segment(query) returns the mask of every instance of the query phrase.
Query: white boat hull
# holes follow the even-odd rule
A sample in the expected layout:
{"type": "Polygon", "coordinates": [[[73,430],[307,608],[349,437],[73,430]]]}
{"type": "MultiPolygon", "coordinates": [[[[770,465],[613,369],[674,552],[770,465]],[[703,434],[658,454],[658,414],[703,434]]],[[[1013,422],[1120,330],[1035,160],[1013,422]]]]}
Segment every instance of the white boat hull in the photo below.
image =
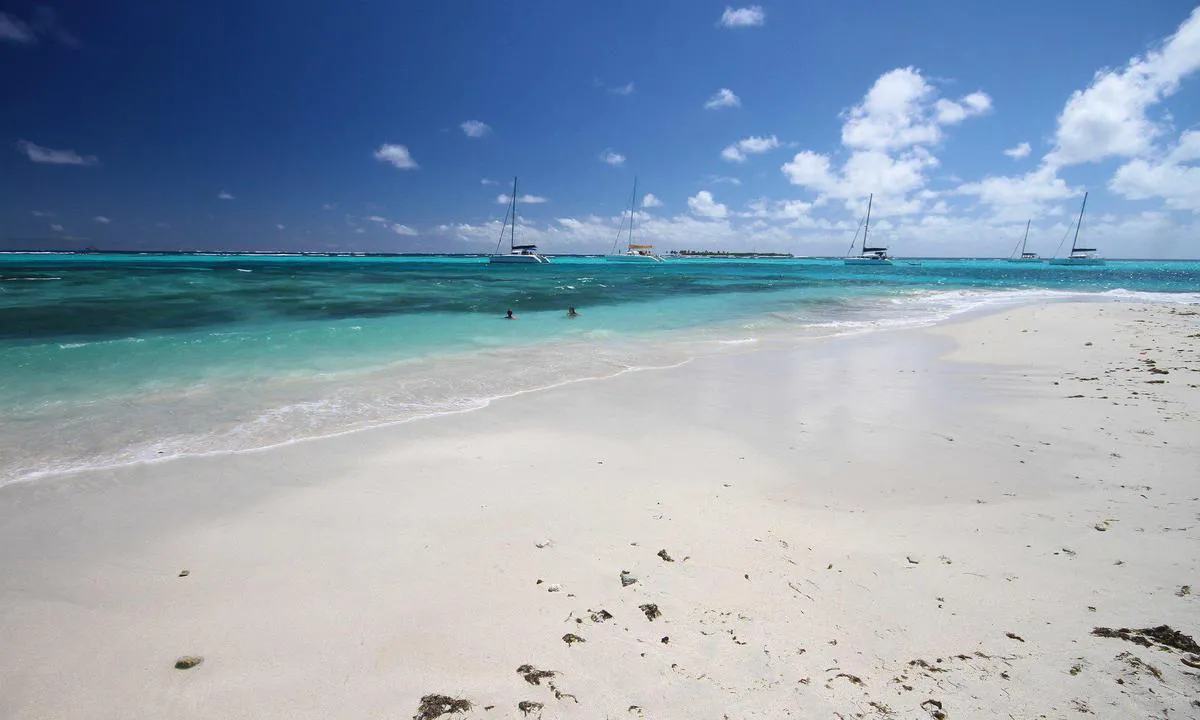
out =
{"type": "Polygon", "coordinates": [[[489,263],[521,264],[548,264],[549,260],[543,256],[536,254],[502,254],[489,256],[489,263]]]}
{"type": "Polygon", "coordinates": [[[1101,258],[1056,258],[1049,261],[1050,265],[1063,266],[1102,266],[1106,264],[1105,260],[1101,258]]]}
{"type": "Polygon", "coordinates": [[[1040,258],[1008,258],[1007,262],[1017,263],[1034,264],[1042,263],[1044,261],[1040,258]]]}
{"type": "Polygon", "coordinates": [[[653,255],[623,254],[609,255],[605,256],[606,261],[610,262],[627,263],[659,263],[664,262],[663,258],[653,255]]]}
{"type": "Polygon", "coordinates": [[[892,260],[884,258],[844,258],[844,265],[865,266],[889,266],[893,265],[892,260]]]}

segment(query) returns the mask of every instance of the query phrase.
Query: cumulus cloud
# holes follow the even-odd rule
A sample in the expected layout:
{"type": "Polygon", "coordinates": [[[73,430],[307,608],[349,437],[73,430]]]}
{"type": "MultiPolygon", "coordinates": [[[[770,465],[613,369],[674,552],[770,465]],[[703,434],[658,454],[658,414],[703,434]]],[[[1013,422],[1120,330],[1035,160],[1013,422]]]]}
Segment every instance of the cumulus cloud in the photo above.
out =
{"type": "Polygon", "coordinates": [[[276,223],[276,229],[281,231],[285,229],[285,225],[276,223]]]}
{"type": "Polygon", "coordinates": [[[764,25],[765,19],[765,12],[761,6],[755,5],[750,7],[740,8],[726,7],[719,21],[720,27],[733,28],[755,27],[764,25]]]}
{"type": "Polygon", "coordinates": [[[1002,220],[1017,220],[1043,215],[1048,203],[1079,195],[1081,191],[1070,188],[1064,180],[1058,177],[1053,166],[1042,165],[1038,169],[1017,177],[987,177],[980,181],[965,183],[954,190],[955,194],[975,196],[995,213],[995,217],[1002,220]]]}
{"type": "Polygon", "coordinates": [[[741,107],[741,99],[728,88],[721,88],[703,105],[707,109],[717,109],[731,107],[741,107]]]}
{"type": "Polygon", "coordinates": [[[234,200],[235,196],[224,190],[222,190],[217,194],[218,199],[225,200],[234,200]]]}
{"type": "Polygon", "coordinates": [[[412,157],[406,146],[394,144],[383,144],[375,151],[373,155],[376,160],[387,163],[398,169],[406,170],[419,168],[419,166],[412,157]]]}
{"type": "Polygon", "coordinates": [[[62,232],[64,229],[62,225],[58,224],[51,224],[50,227],[51,230],[57,232],[62,232]]]}
{"type": "Polygon", "coordinates": [[[103,216],[95,216],[93,219],[94,222],[102,224],[108,224],[112,221],[110,218],[103,216]]]}
{"type": "Polygon", "coordinates": [[[659,207],[663,205],[660,199],[651,193],[646,193],[643,198],[642,203],[642,208],[648,208],[659,207]]]}
{"type": "Polygon", "coordinates": [[[625,164],[626,157],[610,149],[606,149],[599,157],[600,161],[613,166],[621,166],[625,164]]]}
{"type": "Polygon", "coordinates": [[[608,88],[609,93],[620,96],[627,96],[632,95],[635,91],[635,85],[632,81],[624,85],[608,88]]]}
{"type": "Polygon", "coordinates": [[[1089,88],[1073,92],[1059,116],[1054,148],[1046,158],[1047,162],[1059,166],[1095,162],[1111,157],[1136,157],[1148,151],[1164,129],[1166,121],[1147,118],[1147,109],[1177,92],[1182,80],[1200,68],[1200,9],[1196,9],[1159,48],[1133,58],[1121,69],[1097,71],[1089,88]]]}
{"type": "Polygon", "coordinates": [[[419,233],[409,226],[397,223],[393,223],[388,228],[397,235],[408,236],[415,236],[419,233]]]}
{"type": "Polygon", "coordinates": [[[1032,150],[1030,143],[1026,142],[1023,142],[1012,148],[1005,149],[1003,153],[1009,157],[1015,159],[1021,159],[1027,157],[1031,154],[1032,150]]]}
{"type": "Polygon", "coordinates": [[[19,140],[16,144],[17,150],[28,157],[31,162],[42,164],[89,166],[98,164],[98,159],[94,156],[82,156],[73,150],[57,150],[41,146],[25,140],[19,140]]]}
{"type": "Polygon", "coordinates": [[[706,190],[701,190],[694,196],[688,198],[688,206],[692,213],[700,217],[716,219],[725,218],[728,214],[728,208],[723,204],[715,202],[712,193],[706,190]]]}
{"type": "Polygon", "coordinates": [[[473,138],[481,138],[491,133],[492,128],[484,122],[476,120],[469,120],[460,124],[460,127],[466,136],[473,138]]]}
{"type": "Polygon", "coordinates": [[[8,13],[0,12],[0,42],[29,45],[36,44],[43,38],[49,38],[69,47],[78,47],[78,40],[59,22],[57,13],[54,9],[44,5],[34,5],[32,13],[32,17],[27,21],[8,13]]]}
{"type": "Polygon", "coordinates": [[[1161,197],[1169,208],[1200,213],[1200,167],[1190,164],[1200,158],[1200,131],[1187,131],[1180,138],[1176,146],[1162,159],[1133,159],[1120,167],[1109,182],[1108,189],[1128,199],[1139,200],[1161,197]]]}
{"type": "Polygon", "coordinates": [[[481,185],[487,186],[491,186],[500,185],[501,182],[487,178],[481,178],[481,185]]]}
{"type": "Polygon", "coordinates": [[[751,136],[738,141],[722,150],[721,157],[727,161],[736,162],[745,162],[748,155],[761,154],[780,147],[780,142],[775,135],[762,137],[751,136]]]}

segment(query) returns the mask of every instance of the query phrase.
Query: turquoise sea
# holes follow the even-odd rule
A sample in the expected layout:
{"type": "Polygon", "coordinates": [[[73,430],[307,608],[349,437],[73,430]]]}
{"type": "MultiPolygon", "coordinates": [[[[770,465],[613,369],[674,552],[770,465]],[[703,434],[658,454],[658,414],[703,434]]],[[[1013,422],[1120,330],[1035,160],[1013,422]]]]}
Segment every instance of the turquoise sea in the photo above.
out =
{"type": "Polygon", "coordinates": [[[249,450],[449,412],[478,409],[497,397],[644,368],[671,366],[705,354],[739,351],[757,344],[938,321],[974,309],[1048,299],[1200,301],[1200,262],[1111,261],[1104,267],[1070,268],[989,260],[915,260],[884,268],[846,266],[837,260],[674,260],[658,265],[615,264],[596,258],[558,258],[545,266],[491,266],[483,258],[215,255],[0,254],[0,484],[95,466],[111,466],[193,454],[249,450]],[[573,305],[581,315],[569,320],[565,311],[573,305]],[[510,307],[518,320],[501,319],[510,307]]]}

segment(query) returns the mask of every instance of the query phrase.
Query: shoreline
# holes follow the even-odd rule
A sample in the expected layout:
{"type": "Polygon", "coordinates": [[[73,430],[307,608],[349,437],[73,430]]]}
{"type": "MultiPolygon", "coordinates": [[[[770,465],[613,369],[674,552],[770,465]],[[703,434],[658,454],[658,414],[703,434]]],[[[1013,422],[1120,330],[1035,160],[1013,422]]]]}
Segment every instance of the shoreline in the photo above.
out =
{"type": "MultiPolygon", "coordinates": [[[[148,442],[108,448],[103,458],[58,458],[59,467],[24,468],[5,474],[0,488],[16,483],[48,481],[94,471],[229,454],[252,453],[483,409],[498,401],[575,383],[609,380],[629,372],[663,370],[712,356],[792,347],[814,341],[833,341],[873,333],[934,327],[984,316],[1035,303],[1151,303],[1186,304],[1200,301],[1200,293],[1153,293],[1123,290],[1092,292],[1029,289],[921,291],[920,296],[897,302],[911,313],[899,318],[888,318],[879,308],[860,319],[788,322],[770,318],[724,322],[716,326],[635,334],[619,338],[615,345],[601,339],[605,351],[590,359],[598,364],[585,375],[553,378],[545,385],[521,383],[510,389],[498,387],[480,396],[439,396],[417,401],[426,405],[418,411],[400,400],[403,412],[386,407],[350,406],[346,420],[323,420],[328,427],[310,426],[319,417],[280,421],[278,414],[337,401],[342,387],[389,387],[414,364],[453,367],[468,373],[480,360],[499,353],[506,358],[495,362],[523,365],[526,355],[578,352],[590,344],[586,337],[561,337],[523,345],[471,350],[456,350],[440,355],[406,358],[389,366],[373,367],[350,385],[315,376],[295,379],[311,385],[299,399],[278,398],[241,409],[241,420],[214,430],[192,427],[148,442]],[[265,434],[258,440],[247,440],[242,431],[257,427],[265,434]],[[365,412],[382,414],[370,421],[354,417],[365,412]],[[223,439],[223,447],[201,447],[223,439]],[[275,417],[275,424],[260,424],[275,417]]],[[[198,407],[183,412],[209,411],[202,398],[215,402],[217,388],[206,389],[194,397],[190,388],[169,392],[161,402],[201,402],[198,407]]],[[[100,404],[152,402],[154,395],[140,394],[101,399],[100,404]]],[[[108,424],[120,418],[101,417],[92,424],[108,424]]],[[[562,365],[563,359],[547,360],[552,365],[562,365]]],[[[453,373],[442,372],[448,384],[453,373]]],[[[367,403],[372,393],[357,400],[367,403]]]]}
{"type": "Polygon", "coordinates": [[[661,373],[634,373],[522,395],[474,412],[251,453],[179,460],[0,487],[0,629],[8,650],[0,660],[3,717],[409,717],[425,694],[440,693],[475,703],[467,718],[523,718],[517,702],[542,702],[544,717],[657,717],[830,717],[833,713],[925,717],[934,698],[951,718],[1090,711],[1105,718],[1187,713],[1194,681],[1179,655],[1090,635],[1091,628],[1171,626],[1195,637],[1196,582],[1197,499],[1189,478],[1200,456],[1196,434],[1200,335],[1190,307],[1128,303],[1046,303],[914,328],[716,355],[661,373]],[[556,672],[554,690],[523,681],[515,669],[525,664],[556,672]],[[185,672],[171,666],[180,655],[201,655],[205,662],[185,672]],[[653,603],[663,615],[650,621],[639,606],[653,603]],[[623,569],[639,580],[623,588],[623,569]]]}

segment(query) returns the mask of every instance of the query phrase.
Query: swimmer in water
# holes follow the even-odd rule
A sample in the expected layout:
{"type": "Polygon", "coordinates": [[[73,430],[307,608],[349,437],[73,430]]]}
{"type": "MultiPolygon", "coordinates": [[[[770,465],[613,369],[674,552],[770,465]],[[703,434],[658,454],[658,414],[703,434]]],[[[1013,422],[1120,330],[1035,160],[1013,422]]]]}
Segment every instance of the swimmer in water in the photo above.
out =
{"type": "Polygon", "coordinates": [[[516,319],[511,309],[509,309],[506,314],[505,319],[516,319]]]}
{"type": "Polygon", "coordinates": [[[577,318],[578,314],[573,306],[568,309],[567,318],[577,318]]]}

